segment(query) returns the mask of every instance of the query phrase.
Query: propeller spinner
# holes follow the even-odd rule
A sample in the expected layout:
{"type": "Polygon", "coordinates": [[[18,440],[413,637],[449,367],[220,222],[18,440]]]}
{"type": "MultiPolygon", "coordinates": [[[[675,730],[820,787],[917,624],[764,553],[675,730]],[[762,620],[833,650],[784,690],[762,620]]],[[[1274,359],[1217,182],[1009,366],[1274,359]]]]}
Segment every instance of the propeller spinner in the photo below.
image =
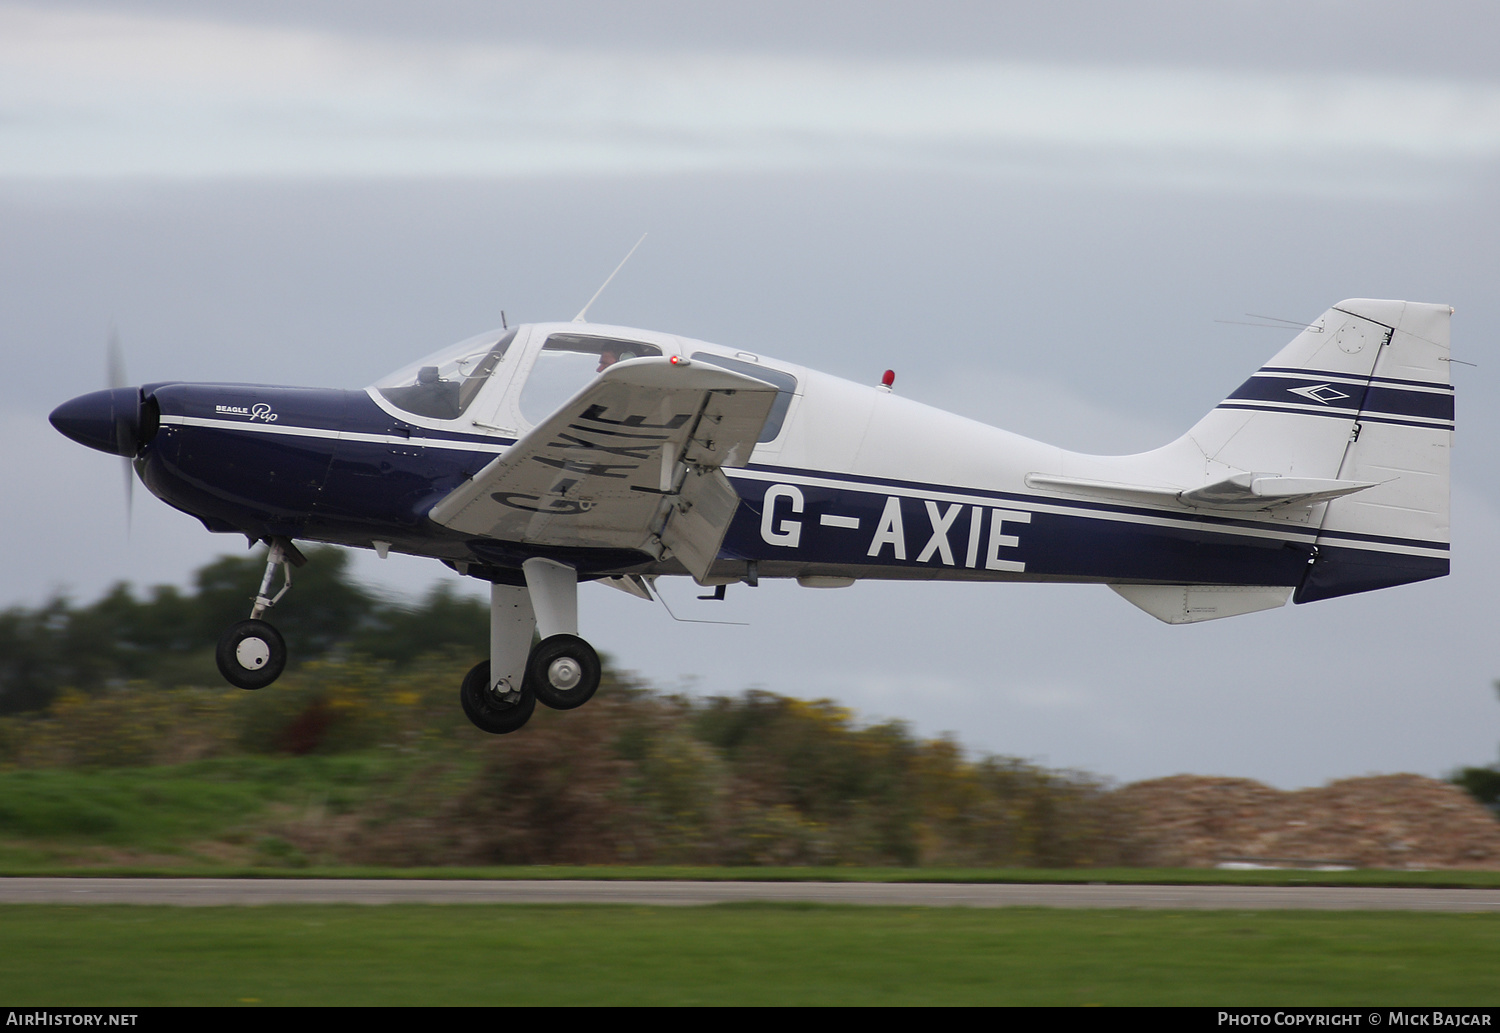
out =
{"type": "Polygon", "coordinates": [[[128,524],[132,505],[134,477],[130,462],[155,433],[154,406],[149,406],[139,387],[127,386],[122,350],[117,335],[112,331],[107,352],[107,388],[77,397],[60,405],[50,414],[49,421],[60,432],[77,443],[123,457],[124,485],[128,524]]]}

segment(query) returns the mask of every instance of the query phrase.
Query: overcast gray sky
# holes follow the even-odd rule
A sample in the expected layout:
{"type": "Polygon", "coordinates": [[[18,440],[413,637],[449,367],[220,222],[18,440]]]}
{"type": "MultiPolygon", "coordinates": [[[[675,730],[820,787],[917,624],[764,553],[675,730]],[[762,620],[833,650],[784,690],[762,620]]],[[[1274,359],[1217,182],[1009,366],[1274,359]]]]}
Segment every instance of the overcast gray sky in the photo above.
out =
{"type": "MultiPolygon", "coordinates": [[[[115,580],[174,581],[238,541],[213,535],[139,491],[127,539],[116,464],[56,436],[44,416],[57,402],[102,384],[104,337],[117,325],[134,381],[175,378],[360,386],[432,349],[499,322],[570,317],[643,231],[652,235],[590,315],[732,344],[870,383],[894,366],[899,392],[1045,440],[1100,453],[1151,448],[1178,434],[1284,343],[1281,332],[1226,323],[1250,311],[1307,320],[1345,296],[1451,302],[1459,393],[1454,576],[1437,582],[1181,629],[1162,626],[1101,587],[866,584],[831,593],[774,584],[695,607],[691,585],[668,586],[678,612],[750,621],[748,628],[673,623],[663,611],[600,588],[584,589],[585,636],[665,687],[825,696],[984,748],[1130,779],[1187,771],[1255,777],[1286,787],[1383,770],[1431,773],[1494,759],[1500,728],[1491,599],[1500,567],[1494,409],[1500,96],[1492,5],[1323,3],[823,4],[192,3],[0,4],[0,427],[10,445],[0,462],[0,605],[37,604],[58,589],[89,600],[115,580]]],[[[418,591],[445,574],[435,563],[361,556],[360,575],[394,591],[418,591]]]]}

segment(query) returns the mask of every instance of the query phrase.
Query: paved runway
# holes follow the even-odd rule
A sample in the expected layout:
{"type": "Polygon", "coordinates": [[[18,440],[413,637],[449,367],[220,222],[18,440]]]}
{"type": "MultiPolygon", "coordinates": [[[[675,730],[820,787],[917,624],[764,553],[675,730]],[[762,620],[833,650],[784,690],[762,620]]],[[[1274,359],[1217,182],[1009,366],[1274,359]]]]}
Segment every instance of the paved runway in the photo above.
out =
{"type": "Polygon", "coordinates": [[[1388,910],[1462,912],[1500,912],[1500,889],[1434,889],[1414,888],[902,883],[754,882],[234,879],[0,878],[0,903],[123,904],[202,906],[328,903],[361,904],[594,903],[683,906],[745,901],[798,902],[920,907],[1023,907],[1267,910],[1388,910]]]}

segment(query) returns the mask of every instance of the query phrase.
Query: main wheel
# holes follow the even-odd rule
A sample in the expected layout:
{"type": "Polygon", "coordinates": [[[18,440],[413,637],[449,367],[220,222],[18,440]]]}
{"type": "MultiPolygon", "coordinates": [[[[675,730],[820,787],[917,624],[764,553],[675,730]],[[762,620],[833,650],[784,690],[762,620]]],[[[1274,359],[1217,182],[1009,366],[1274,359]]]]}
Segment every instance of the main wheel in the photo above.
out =
{"type": "Polygon", "coordinates": [[[493,734],[504,734],[515,731],[525,725],[534,711],[537,698],[534,692],[523,682],[519,698],[510,703],[494,692],[490,682],[490,663],[486,660],[472,668],[464,678],[460,693],[461,704],[466,715],[477,728],[493,734]]]}
{"type": "Polygon", "coordinates": [[[538,702],[553,709],[568,710],[584,705],[595,693],[600,683],[601,667],[597,652],[584,640],[574,635],[558,634],[541,641],[531,652],[527,662],[525,682],[534,690],[538,702]]]}
{"type": "Polygon", "coordinates": [[[250,619],[239,622],[229,628],[219,641],[216,652],[216,661],[221,674],[232,684],[245,690],[257,690],[274,682],[284,670],[287,657],[285,644],[281,634],[271,625],[261,620],[250,619]]]}

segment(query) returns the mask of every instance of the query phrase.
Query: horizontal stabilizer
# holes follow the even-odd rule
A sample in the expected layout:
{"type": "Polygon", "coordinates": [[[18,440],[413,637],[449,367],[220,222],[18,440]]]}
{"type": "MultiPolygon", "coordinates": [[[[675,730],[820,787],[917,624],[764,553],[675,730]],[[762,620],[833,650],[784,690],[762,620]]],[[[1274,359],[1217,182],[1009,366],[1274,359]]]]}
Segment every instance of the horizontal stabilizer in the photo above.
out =
{"type": "Polygon", "coordinates": [[[1193,623],[1239,615],[1284,606],[1292,590],[1287,586],[1158,585],[1117,585],[1109,586],[1129,602],[1162,621],[1171,624],[1193,623]]]}
{"type": "Polygon", "coordinates": [[[1374,487],[1375,482],[1321,478],[1296,477],[1242,473],[1181,494],[1181,502],[1196,507],[1247,509],[1265,509],[1293,505],[1308,506],[1374,487]]]}
{"type": "Polygon", "coordinates": [[[1024,480],[1029,487],[1136,503],[1179,504],[1188,507],[1245,510],[1264,510],[1289,506],[1309,506],[1376,486],[1376,482],[1239,473],[1210,484],[1191,489],[1092,480],[1032,473],[1024,480]]]}

